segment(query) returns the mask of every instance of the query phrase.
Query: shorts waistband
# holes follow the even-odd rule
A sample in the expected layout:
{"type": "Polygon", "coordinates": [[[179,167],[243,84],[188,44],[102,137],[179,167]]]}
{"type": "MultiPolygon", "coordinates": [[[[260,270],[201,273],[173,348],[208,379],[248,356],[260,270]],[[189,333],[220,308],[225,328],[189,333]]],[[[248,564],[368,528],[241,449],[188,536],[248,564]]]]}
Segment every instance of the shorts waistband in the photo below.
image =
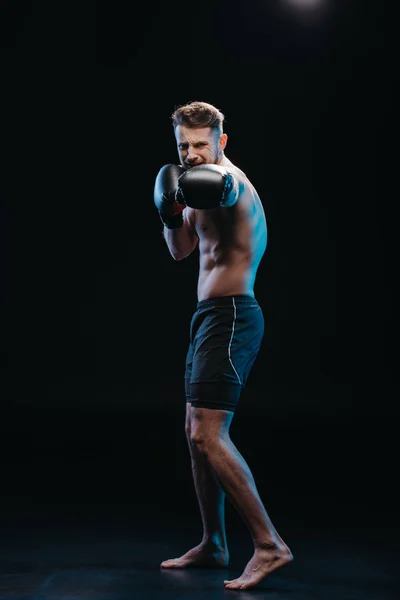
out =
{"type": "Polygon", "coordinates": [[[213,297],[198,301],[197,304],[197,309],[214,306],[214,307],[221,306],[232,306],[233,304],[242,306],[246,305],[251,306],[258,306],[258,303],[255,297],[248,294],[240,294],[236,295],[213,297]]]}

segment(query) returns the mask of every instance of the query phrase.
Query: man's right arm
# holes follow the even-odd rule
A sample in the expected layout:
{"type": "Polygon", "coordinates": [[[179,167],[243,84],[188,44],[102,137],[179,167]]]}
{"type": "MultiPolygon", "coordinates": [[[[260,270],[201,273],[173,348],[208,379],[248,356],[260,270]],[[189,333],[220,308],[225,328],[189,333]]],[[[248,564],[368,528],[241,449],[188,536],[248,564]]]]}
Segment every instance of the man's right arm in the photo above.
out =
{"type": "Polygon", "coordinates": [[[198,237],[192,221],[191,209],[186,207],[182,213],[183,219],[183,225],[178,228],[170,229],[164,225],[164,238],[165,240],[171,255],[177,261],[184,259],[192,253],[198,244],[198,237]]]}
{"type": "Polygon", "coordinates": [[[196,247],[198,240],[192,219],[193,215],[190,214],[192,209],[188,208],[176,201],[176,193],[178,186],[178,178],[185,171],[180,165],[168,164],[161,168],[156,178],[154,189],[154,202],[164,225],[164,237],[172,257],[176,260],[181,260],[190,254],[196,247]]]}

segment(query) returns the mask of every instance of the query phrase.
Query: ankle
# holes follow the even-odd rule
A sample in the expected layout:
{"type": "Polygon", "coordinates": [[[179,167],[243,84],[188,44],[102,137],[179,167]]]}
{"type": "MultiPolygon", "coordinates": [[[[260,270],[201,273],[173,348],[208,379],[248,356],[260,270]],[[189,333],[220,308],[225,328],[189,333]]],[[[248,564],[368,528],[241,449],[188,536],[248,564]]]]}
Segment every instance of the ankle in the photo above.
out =
{"type": "Polygon", "coordinates": [[[224,550],[227,545],[226,536],[219,532],[213,534],[207,535],[203,535],[202,544],[203,545],[209,548],[220,550],[224,550]]]}
{"type": "Polygon", "coordinates": [[[274,551],[278,549],[279,545],[277,540],[272,537],[265,537],[261,538],[255,538],[254,541],[254,546],[255,550],[274,551]]]}

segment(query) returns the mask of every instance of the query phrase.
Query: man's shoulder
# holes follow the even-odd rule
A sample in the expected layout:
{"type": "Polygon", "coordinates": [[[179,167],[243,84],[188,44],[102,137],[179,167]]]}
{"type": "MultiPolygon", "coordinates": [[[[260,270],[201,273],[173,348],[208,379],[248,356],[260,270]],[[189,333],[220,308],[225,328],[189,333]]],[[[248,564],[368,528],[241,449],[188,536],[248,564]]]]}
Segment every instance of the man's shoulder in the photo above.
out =
{"type": "Polygon", "coordinates": [[[226,169],[232,173],[232,175],[238,179],[238,181],[245,183],[250,183],[249,179],[245,172],[240,168],[236,165],[230,161],[227,162],[227,163],[223,165],[226,169]]]}
{"type": "Polygon", "coordinates": [[[228,159],[226,161],[223,165],[232,175],[236,179],[238,186],[239,196],[242,197],[243,195],[247,196],[251,196],[258,195],[256,190],[253,184],[247,175],[243,170],[233,163],[228,159]]]}

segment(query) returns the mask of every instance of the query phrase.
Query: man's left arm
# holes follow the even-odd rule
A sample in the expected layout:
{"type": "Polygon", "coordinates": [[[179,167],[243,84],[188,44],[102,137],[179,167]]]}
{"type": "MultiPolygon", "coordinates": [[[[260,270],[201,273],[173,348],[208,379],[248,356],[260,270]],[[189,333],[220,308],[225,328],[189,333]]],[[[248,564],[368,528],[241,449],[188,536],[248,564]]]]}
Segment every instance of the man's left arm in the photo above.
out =
{"type": "Polygon", "coordinates": [[[233,169],[215,164],[206,164],[194,167],[184,172],[178,179],[178,188],[176,196],[176,200],[180,203],[195,209],[211,209],[219,206],[230,207],[236,203],[239,197],[240,189],[240,183],[238,177],[234,175],[233,169]]]}

